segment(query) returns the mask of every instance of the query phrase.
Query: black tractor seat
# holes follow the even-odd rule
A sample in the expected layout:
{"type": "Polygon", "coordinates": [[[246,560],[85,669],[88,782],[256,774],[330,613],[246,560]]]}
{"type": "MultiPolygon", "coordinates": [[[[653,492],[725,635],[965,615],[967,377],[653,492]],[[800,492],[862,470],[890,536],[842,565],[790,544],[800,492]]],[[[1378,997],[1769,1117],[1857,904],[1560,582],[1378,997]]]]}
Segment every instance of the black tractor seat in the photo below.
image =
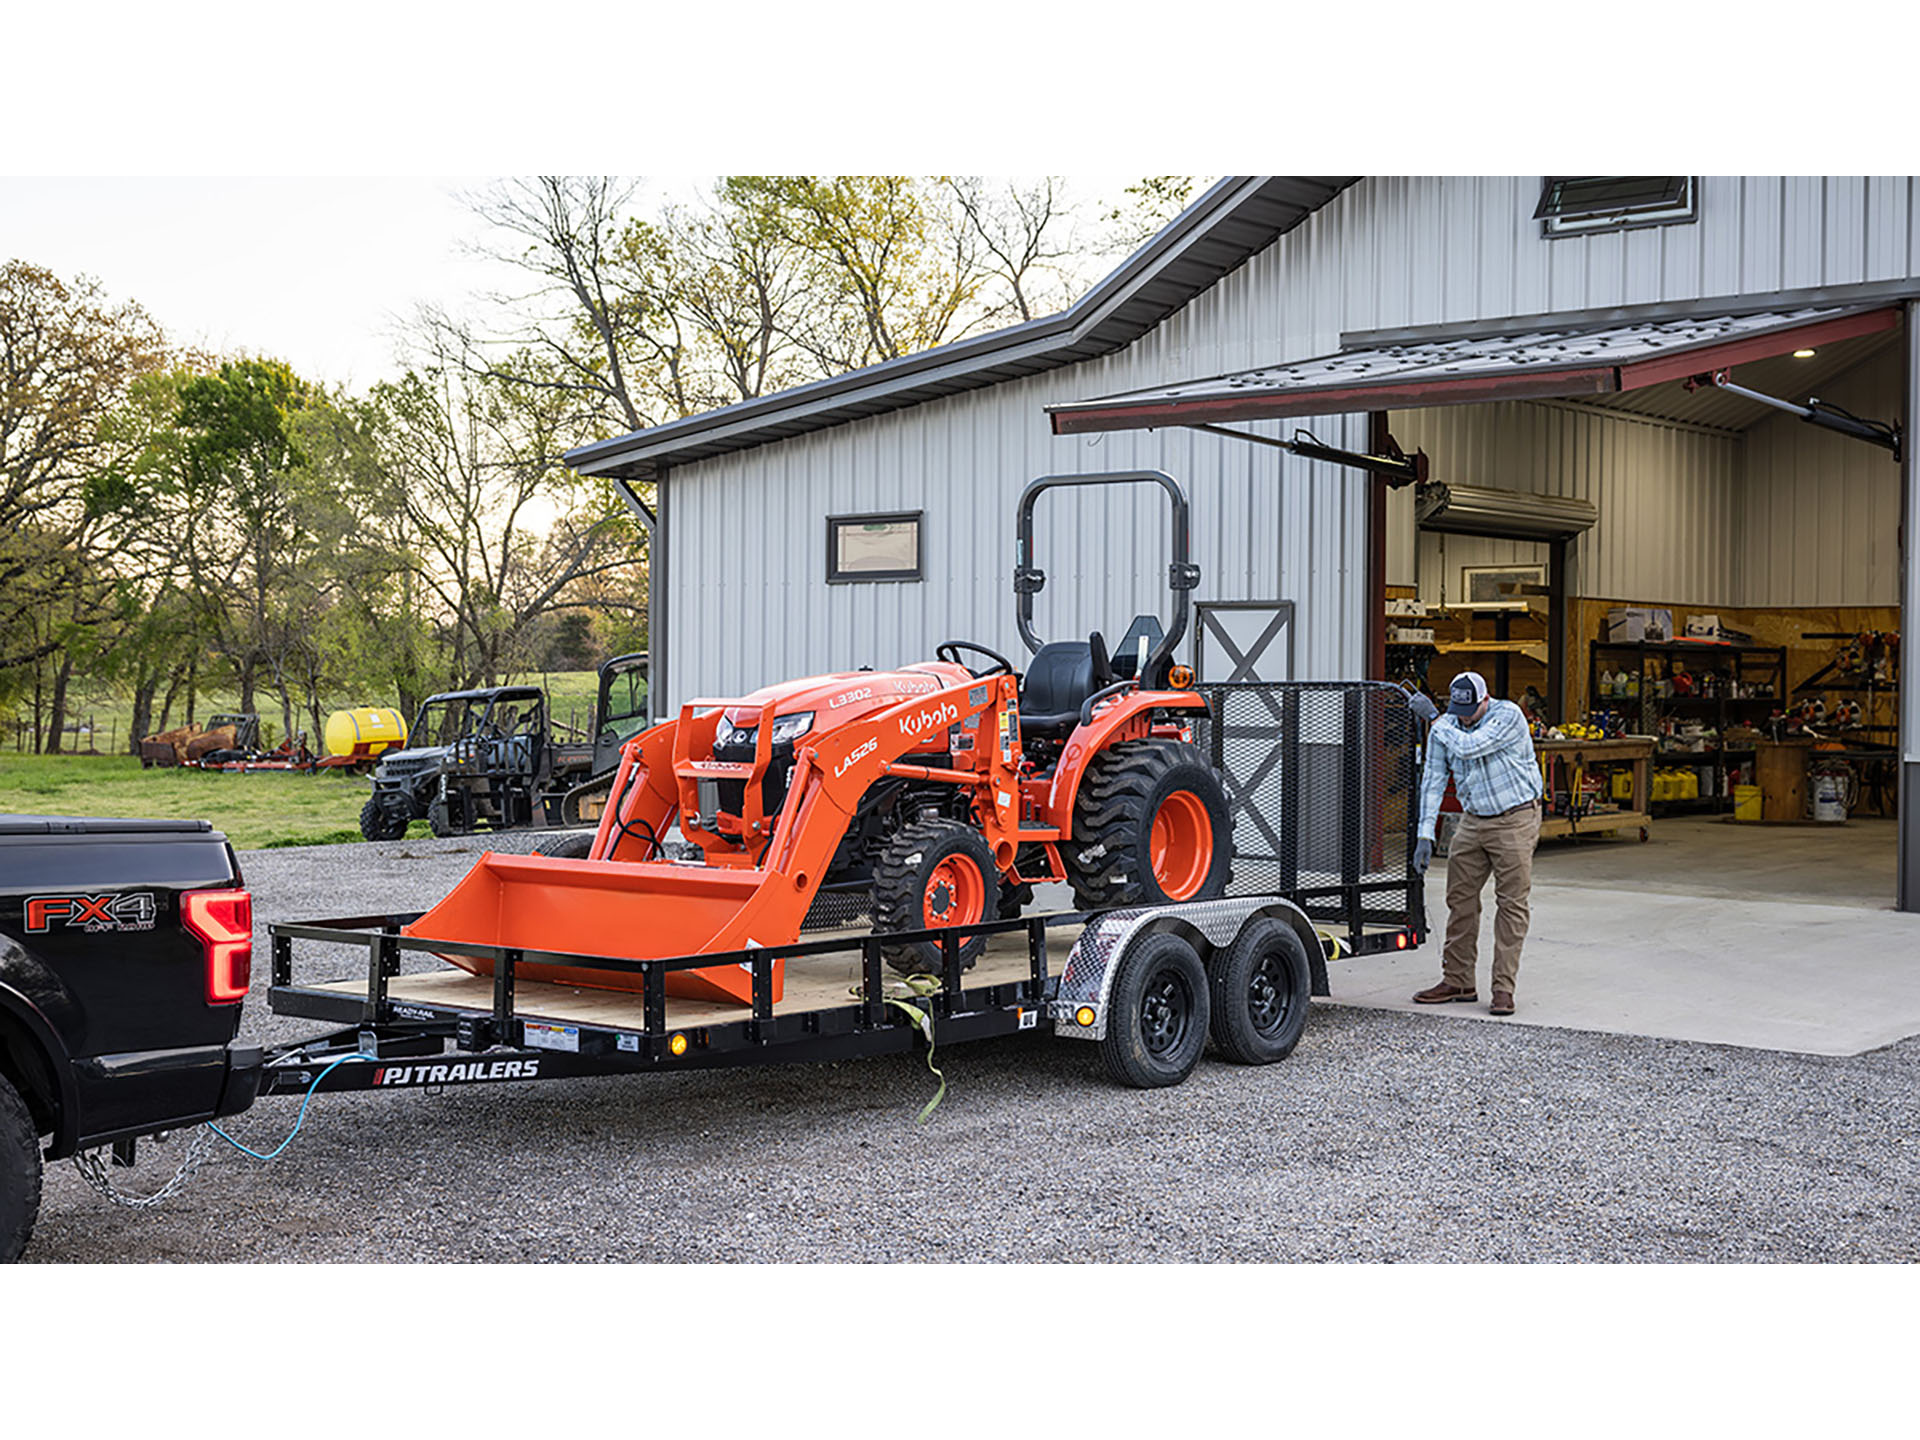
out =
{"type": "Polygon", "coordinates": [[[1023,742],[1033,739],[1063,739],[1078,725],[1081,707],[1089,697],[1115,682],[1105,641],[1098,631],[1086,641],[1061,641],[1042,644],[1027,668],[1020,695],[1019,725],[1023,742]]]}

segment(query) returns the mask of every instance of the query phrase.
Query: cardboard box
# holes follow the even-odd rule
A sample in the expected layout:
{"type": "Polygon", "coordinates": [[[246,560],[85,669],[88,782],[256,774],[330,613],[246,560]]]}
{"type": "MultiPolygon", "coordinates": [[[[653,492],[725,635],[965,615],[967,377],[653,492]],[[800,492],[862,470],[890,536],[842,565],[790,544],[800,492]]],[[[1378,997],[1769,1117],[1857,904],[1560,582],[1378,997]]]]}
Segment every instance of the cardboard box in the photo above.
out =
{"type": "Polygon", "coordinates": [[[1610,643],[1664,642],[1674,638],[1672,611],[1663,608],[1615,607],[1607,613],[1605,640],[1610,643]]]}
{"type": "Polygon", "coordinates": [[[1685,623],[1685,637],[1690,638],[1715,639],[1723,638],[1718,614],[1696,614],[1688,617],[1685,623]]]}
{"type": "Polygon", "coordinates": [[[1390,626],[1388,632],[1388,644],[1417,644],[1430,645],[1434,643],[1434,630],[1430,627],[1390,626]]]}

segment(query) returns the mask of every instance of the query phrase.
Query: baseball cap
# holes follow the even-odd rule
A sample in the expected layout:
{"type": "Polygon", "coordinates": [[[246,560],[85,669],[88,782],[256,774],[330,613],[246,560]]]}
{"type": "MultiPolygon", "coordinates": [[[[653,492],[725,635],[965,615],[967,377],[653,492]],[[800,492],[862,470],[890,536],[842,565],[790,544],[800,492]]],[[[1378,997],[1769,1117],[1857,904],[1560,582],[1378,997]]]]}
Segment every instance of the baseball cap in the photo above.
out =
{"type": "Polygon", "coordinates": [[[1464,718],[1472,714],[1488,698],[1488,687],[1483,677],[1478,672],[1466,671],[1457,675],[1452,682],[1447,713],[1456,717],[1464,718]]]}

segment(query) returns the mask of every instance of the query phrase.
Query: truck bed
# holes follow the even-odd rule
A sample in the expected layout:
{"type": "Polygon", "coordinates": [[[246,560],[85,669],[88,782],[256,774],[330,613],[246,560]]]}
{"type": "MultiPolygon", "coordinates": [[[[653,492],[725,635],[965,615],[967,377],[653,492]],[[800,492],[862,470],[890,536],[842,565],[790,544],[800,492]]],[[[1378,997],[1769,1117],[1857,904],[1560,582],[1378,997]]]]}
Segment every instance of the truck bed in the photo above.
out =
{"type": "MultiPolygon", "coordinates": [[[[527,980],[515,980],[513,1013],[525,1019],[640,1031],[646,1029],[642,996],[636,992],[591,989],[527,980]]],[[[869,931],[850,930],[809,934],[808,940],[847,939],[854,947],[841,954],[798,957],[787,961],[784,996],[774,1007],[775,1016],[813,1012],[854,1004],[859,1000],[861,963],[857,944],[869,931]]],[[[493,980],[450,967],[445,970],[394,977],[387,982],[387,997],[391,1003],[486,1015],[493,1009],[493,980]]],[[[987,950],[965,975],[964,984],[971,988],[1020,982],[1031,974],[1027,937],[1019,932],[990,937],[987,950]]],[[[751,1005],[718,1003],[668,995],[666,999],[667,1023],[676,1030],[751,1020],[751,1005]]],[[[1058,973],[1082,927],[1074,925],[1048,930],[1049,973],[1058,973]]],[[[365,977],[312,985],[306,989],[355,997],[366,995],[365,977]]],[[[889,980],[904,979],[888,970],[889,980]]]]}

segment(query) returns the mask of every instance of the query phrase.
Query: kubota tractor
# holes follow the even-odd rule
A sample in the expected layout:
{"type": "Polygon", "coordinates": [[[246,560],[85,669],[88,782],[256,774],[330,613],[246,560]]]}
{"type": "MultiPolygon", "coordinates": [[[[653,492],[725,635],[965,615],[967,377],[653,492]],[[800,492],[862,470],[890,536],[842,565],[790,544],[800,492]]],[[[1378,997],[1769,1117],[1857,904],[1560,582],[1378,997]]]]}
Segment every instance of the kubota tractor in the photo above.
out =
{"type": "MultiPolygon", "coordinates": [[[[656,958],[792,943],[821,891],[871,888],[874,930],[890,935],[1013,916],[1039,882],[1068,881],[1081,909],[1217,897],[1228,882],[1230,821],[1222,784],[1190,737],[1206,706],[1172,656],[1186,629],[1198,570],[1190,561],[1188,506],[1179,484],[1159,471],[1038,478],[1020,496],[1015,586],[1019,632],[1033,654],[1022,677],[1007,658],[975,642],[947,640],[932,660],[888,672],[856,671],[775,684],[738,699],[701,699],[626,743],[608,806],[583,856],[487,854],[441,904],[407,929],[414,936],[551,953],[656,958]],[[1140,483],[1160,486],[1172,504],[1171,623],[1139,616],[1113,651],[1097,631],[1085,640],[1043,642],[1032,627],[1033,597],[1046,582],[1033,560],[1033,505],[1051,487],[1140,483]],[[669,853],[667,837],[676,824],[699,858],[669,853]]],[[[751,1001],[750,975],[736,966],[673,972],[668,992],[731,1003],[751,1001]]],[[[527,977],[608,988],[634,988],[638,977],[557,963],[522,966],[527,977]]],[[[938,972],[943,958],[936,942],[897,942],[887,958],[902,973],[938,972]]],[[[452,963],[487,974],[491,963],[449,954],[452,963]]],[[[969,966],[986,944],[977,936],[960,948],[969,966]]]]}

